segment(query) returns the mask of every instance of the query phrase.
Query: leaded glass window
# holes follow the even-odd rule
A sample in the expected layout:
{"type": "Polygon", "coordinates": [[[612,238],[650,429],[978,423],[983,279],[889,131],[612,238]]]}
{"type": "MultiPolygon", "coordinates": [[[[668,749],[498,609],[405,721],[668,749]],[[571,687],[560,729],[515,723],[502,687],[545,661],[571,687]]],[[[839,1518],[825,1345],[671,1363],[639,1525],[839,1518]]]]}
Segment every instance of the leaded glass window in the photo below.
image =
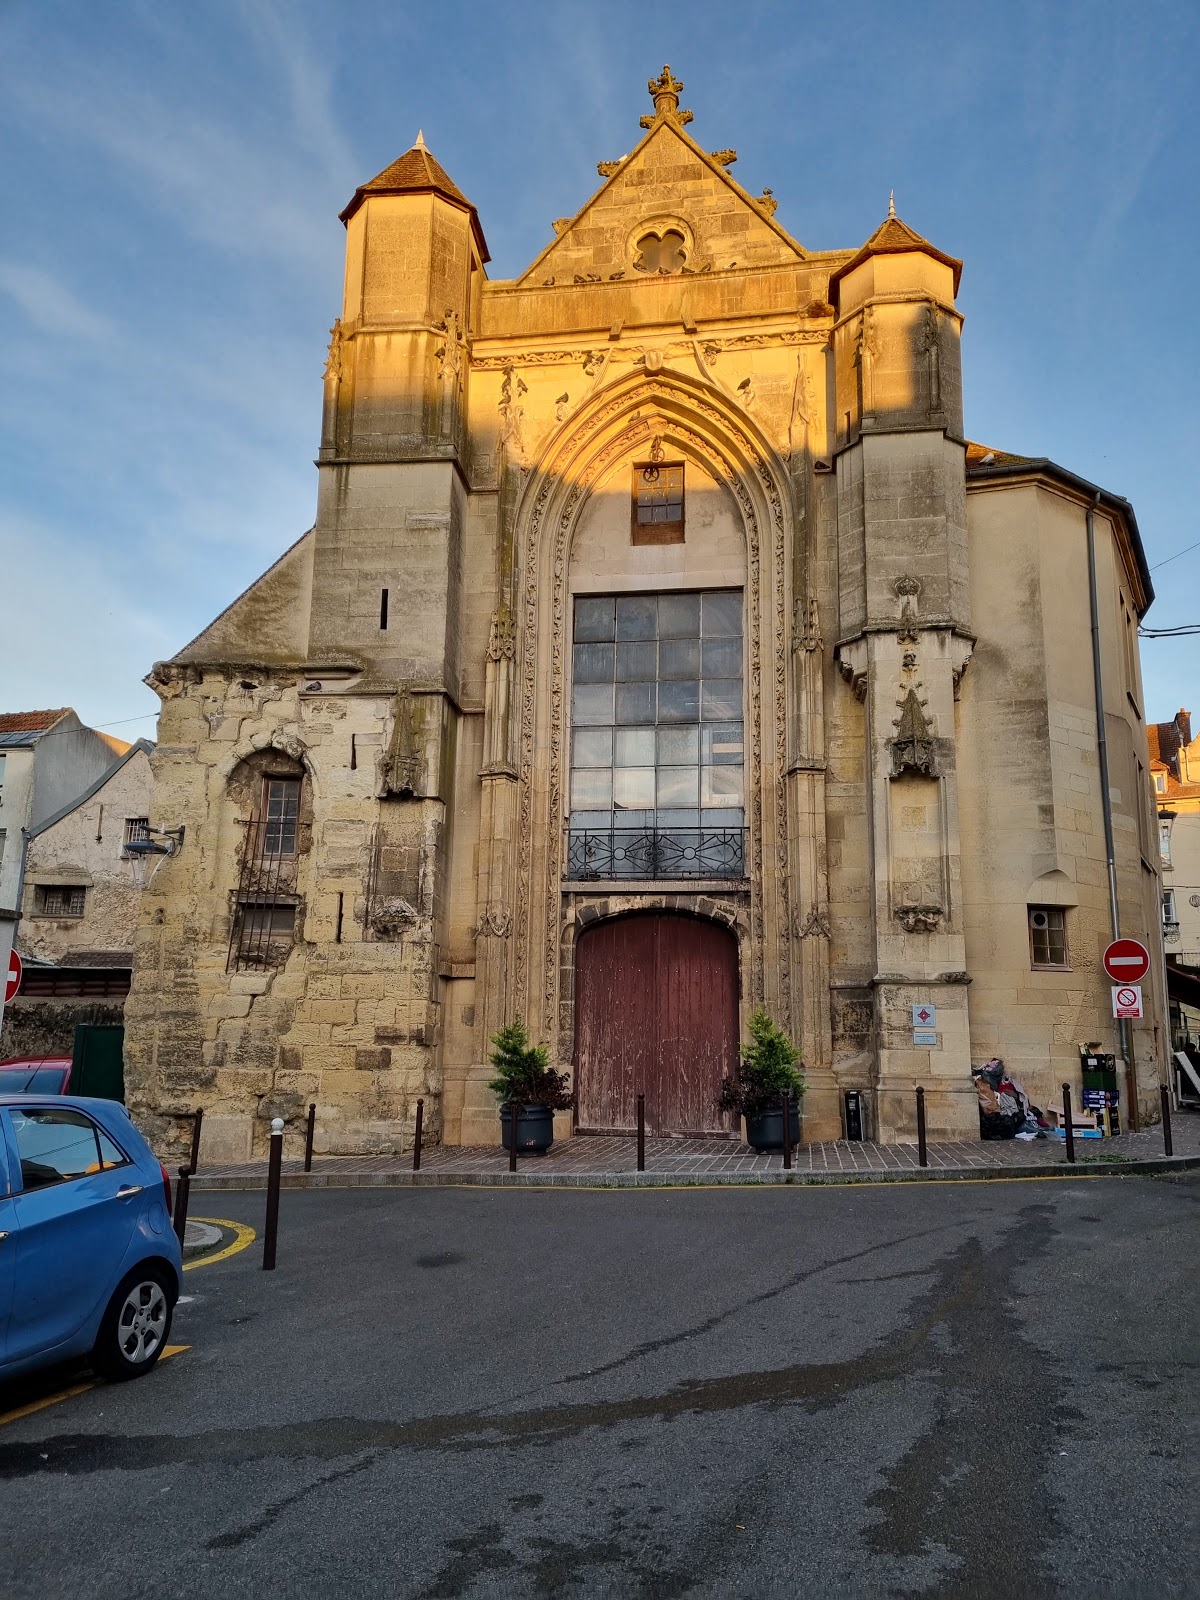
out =
{"type": "MultiPolygon", "coordinates": [[[[646,846],[652,851],[667,848],[677,866],[681,848],[689,860],[711,864],[710,837],[726,834],[738,844],[726,850],[726,869],[712,875],[741,876],[741,842],[744,819],[743,631],[741,591],[724,591],[576,598],[574,618],[570,819],[572,860],[579,865],[576,839],[592,833],[644,833],[666,841],[646,846]]],[[[630,870],[590,875],[661,876],[665,873],[630,870]]],[[[700,864],[685,875],[709,876],[700,864]]]]}

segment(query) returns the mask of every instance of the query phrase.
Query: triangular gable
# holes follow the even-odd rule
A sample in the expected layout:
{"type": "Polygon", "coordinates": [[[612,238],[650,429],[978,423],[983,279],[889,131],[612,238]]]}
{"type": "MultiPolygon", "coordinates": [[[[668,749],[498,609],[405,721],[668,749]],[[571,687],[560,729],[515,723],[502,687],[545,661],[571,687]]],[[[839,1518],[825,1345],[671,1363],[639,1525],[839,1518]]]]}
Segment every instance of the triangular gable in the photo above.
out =
{"type": "Polygon", "coordinates": [[[694,142],[672,116],[657,118],[644,138],[619,162],[598,191],[516,281],[526,285],[606,280],[624,275],[635,281],[642,275],[632,267],[630,235],[642,222],[654,229],[674,218],[685,224],[690,245],[684,273],[796,262],[805,259],[805,249],[772,218],[773,201],[753,197],[730,176],[723,165],[694,142]]]}
{"type": "Polygon", "coordinates": [[[176,663],[228,662],[303,663],[307,655],[312,586],[313,530],[309,530],[188,644],[171,659],[176,663]]]}

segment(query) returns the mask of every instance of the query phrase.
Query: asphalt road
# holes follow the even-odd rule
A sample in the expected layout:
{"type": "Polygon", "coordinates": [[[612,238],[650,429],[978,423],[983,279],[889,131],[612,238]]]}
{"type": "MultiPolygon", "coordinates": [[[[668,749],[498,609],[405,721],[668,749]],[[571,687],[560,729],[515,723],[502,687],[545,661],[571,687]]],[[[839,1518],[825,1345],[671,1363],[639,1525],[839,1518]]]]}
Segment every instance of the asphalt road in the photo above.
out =
{"type": "MultiPolygon", "coordinates": [[[[99,1387],[0,1428],[0,1593],[6,1596],[725,1596],[1194,1596],[1200,1593],[1197,1503],[1198,1179],[1065,1181],[706,1191],[432,1190],[284,1193],[278,1271],[262,1273],[259,1246],[188,1274],[173,1338],[192,1347],[130,1386],[99,1387]]],[[[195,1211],[261,1225],[262,1195],[199,1195],[195,1211]]]]}

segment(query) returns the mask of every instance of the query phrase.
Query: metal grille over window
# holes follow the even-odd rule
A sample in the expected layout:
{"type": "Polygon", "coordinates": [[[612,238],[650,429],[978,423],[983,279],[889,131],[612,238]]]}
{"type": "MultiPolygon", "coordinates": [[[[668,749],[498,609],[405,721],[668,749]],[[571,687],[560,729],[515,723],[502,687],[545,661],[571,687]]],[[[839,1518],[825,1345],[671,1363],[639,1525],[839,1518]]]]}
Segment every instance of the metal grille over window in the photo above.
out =
{"type": "Polygon", "coordinates": [[[79,886],[38,886],[35,896],[35,909],[38,914],[52,917],[71,918],[83,917],[87,890],[79,886]]]}
{"type": "Polygon", "coordinates": [[[706,591],[654,595],[578,598],[575,605],[573,666],[571,799],[566,875],[570,879],[742,878],[745,874],[742,592],[706,591]]]}
{"type": "Polygon", "coordinates": [[[145,817],[129,817],[125,819],[124,828],[123,847],[127,849],[132,844],[148,843],[150,839],[149,819],[145,817]]]}
{"type": "Polygon", "coordinates": [[[682,464],[665,464],[650,462],[634,466],[633,493],[632,540],[635,545],[684,542],[684,468],[682,464]]]}
{"type": "Polygon", "coordinates": [[[1034,906],[1029,908],[1029,924],[1032,967],[1066,968],[1068,964],[1067,957],[1065,911],[1059,907],[1042,907],[1034,906]]]}
{"type": "Polygon", "coordinates": [[[252,970],[281,965],[285,961],[294,941],[297,906],[297,853],[301,781],[295,778],[264,778],[261,813],[244,824],[246,831],[231,932],[227,971],[252,970]]]}

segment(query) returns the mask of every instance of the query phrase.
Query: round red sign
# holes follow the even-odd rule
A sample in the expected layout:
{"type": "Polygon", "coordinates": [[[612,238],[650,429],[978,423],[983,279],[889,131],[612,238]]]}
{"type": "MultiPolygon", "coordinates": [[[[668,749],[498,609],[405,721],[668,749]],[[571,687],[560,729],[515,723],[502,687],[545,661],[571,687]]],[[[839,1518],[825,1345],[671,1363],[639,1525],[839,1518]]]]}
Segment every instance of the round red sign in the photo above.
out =
{"type": "Polygon", "coordinates": [[[15,948],[10,954],[5,990],[5,1003],[11,1001],[18,992],[22,977],[22,962],[15,948]]]}
{"type": "Polygon", "coordinates": [[[1114,941],[1107,946],[1103,956],[1104,970],[1114,983],[1139,983],[1149,970],[1150,960],[1148,951],[1139,941],[1129,938],[1123,938],[1114,941]]]}

